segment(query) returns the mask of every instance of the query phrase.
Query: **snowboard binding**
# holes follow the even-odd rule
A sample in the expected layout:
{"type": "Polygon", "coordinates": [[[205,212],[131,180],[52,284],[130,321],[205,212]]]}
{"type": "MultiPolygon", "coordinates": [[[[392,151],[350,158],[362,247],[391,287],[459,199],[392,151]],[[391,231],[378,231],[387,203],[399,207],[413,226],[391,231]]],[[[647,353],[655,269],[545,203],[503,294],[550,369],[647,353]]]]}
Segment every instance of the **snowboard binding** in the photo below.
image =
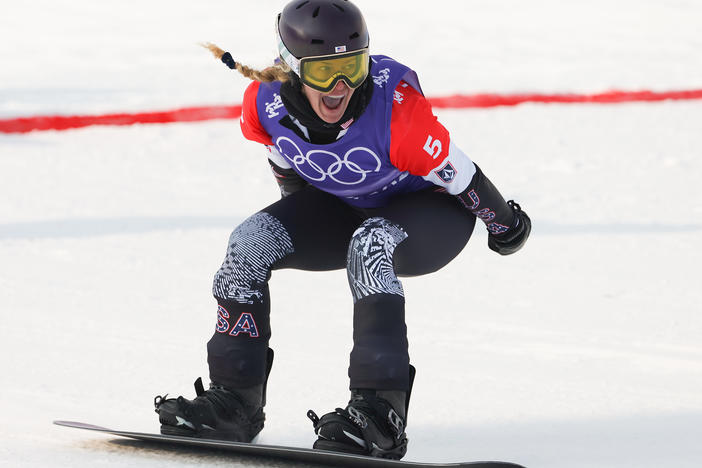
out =
{"type": "Polygon", "coordinates": [[[307,416],[313,422],[315,434],[319,437],[312,447],[316,449],[341,452],[383,458],[399,460],[406,454],[408,441],[405,430],[407,419],[407,413],[415,369],[410,365],[410,391],[389,391],[366,389],[352,389],[351,398],[346,408],[336,408],[334,412],[327,413],[320,418],[312,409],[308,411],[307,416]]]}
{"type": "MultiPolygon", "coordinates": [[[[242,442],[250,442],[264,427],[265,415],[263,408],[265,404],[266,383],[243,389],[231,389],[212,383],[207,391],[204,388],[201,377],[195,381],[196,398],[190,400],[180,396],[176,398],[167,398],[168,395],[155,397],[154,402],[155,410],[159,415],[161,434],[242,442]]],[[[266,379],[270,371],[273,355],[269,348],[266,379]]]]}

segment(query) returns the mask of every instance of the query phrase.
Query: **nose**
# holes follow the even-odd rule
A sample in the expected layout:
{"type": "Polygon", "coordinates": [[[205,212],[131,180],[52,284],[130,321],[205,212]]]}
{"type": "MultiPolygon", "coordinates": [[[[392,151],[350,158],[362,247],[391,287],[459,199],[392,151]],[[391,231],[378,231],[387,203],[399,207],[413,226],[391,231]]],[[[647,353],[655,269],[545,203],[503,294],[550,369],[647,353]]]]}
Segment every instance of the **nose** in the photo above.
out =
{"type": "Polygon", "coordinates": [[[345,89],[350,89],[343,80],[340,80],[330,92],[331,93],[332,93],[336,92],[341,93],[345,91],[345,89]]]}

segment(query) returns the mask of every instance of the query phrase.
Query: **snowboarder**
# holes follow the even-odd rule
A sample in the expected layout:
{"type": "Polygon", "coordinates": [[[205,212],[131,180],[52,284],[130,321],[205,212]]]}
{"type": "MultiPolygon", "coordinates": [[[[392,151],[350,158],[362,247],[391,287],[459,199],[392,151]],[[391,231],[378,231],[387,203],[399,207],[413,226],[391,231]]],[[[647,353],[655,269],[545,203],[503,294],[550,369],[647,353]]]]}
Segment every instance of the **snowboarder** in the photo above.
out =
{"type": "Polygon", "coordinates": [[[310,411],[317,437],[315,448],[400,459],[407,450],[407,411],[414,372],[409,360],[403,287],[398,277],[423,275],[439,270],[459,254],[471,236],[477,216],[488,226],[488,247],[501,255],[513,254],[525,244],[531,229],[530,219],[516,202],[506,201],[477,165],[453,142],[447,129],[435,118],[412,69],[390,58],[369,53],[369,36],[363,16],[353,2],[335,0],[294,0],[285,6],[276,23],[279,57],[274,65],[259,72],[235,62],[230,54],[213,45],[208,46],[220,60],[253,80],[244,94],[241,128],[245,138],[263,144],[282,195],[281,199],[251,216],[233,230],[223,264],[214,277],[213,293],[218,303],[216,331],[207,345],[211,384],[206,391],[198,380],[195,399],[157,397],[155,401],[162,433],[250,442],[263,428],[266,384],[274,353],[268,348],[270,301],[268,285],[272,270],[287,268],[316,271],[346,268],[353,301],[353,344],[348,371],[351,394],[348,404],[320,417],[310,411]]]}

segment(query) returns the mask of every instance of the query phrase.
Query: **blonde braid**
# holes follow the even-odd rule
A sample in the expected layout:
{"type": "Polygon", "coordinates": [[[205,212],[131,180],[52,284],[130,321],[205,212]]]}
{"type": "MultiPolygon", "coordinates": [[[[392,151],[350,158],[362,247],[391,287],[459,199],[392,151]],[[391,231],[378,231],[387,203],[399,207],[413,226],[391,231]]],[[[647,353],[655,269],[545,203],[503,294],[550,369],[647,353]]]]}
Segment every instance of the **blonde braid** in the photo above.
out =
{"type": "Polygon", "coordinates": [[[200,44],[212,52],[214,57],[222,61],[231,68],[234,68],[244,76],[252,80],[263,82],[271,82],[275,81],[286,82],[290,80],[289,74],[290,68],[283,62],[275,64],[262,70],[257,70],[234,61],[229,54],[215,44],[210,43],[200,44]]]}

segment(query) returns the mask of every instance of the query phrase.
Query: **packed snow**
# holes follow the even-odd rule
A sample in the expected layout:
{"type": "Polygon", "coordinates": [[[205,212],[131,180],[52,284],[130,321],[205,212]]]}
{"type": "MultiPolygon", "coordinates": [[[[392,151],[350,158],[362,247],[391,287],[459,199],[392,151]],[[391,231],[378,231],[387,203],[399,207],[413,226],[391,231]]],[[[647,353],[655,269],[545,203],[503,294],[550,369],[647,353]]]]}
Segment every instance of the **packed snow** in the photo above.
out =
{"type": "MultiPolygon", "coordinates": [[[[418,371],[409,414],[409,460],[430,462],[494,459],[517,462],[531,468],[696,468],[702,465],[702,293],[700,287],[702,216],[702,100],[612,105],[524,105],[508,108],[435,111],[458,143],[508,197],[517,200],[533,219],[533,236],[520,253],[503,258],[488,250],[486,230],[479,224],[465,251],[437,274],[404,280],[411,358],[418,371]]],[[[88,129],[0,136],[0,466],[77,467],[295,466],[291,463],[115,442],[113,437],[53,426],[54,419],[78,420],[125,430],[159,431],[152,400],[157,393],[192,396],[195,377],[207,377],[205,344],[213,332],[217,308],[209,290],[233,226],[280,196],[260,146],[244,140],[235,120],[88,129]]],[[[444,0],[439,2],[355,0],[367,16],[373,52],[387,54],[415,68],[427,96],[483,92],[595,92],[617,89],[669,90],[702,88],[702,3],[694,0],[559,1],[555,0],[444,0]]],[[[213,41],[247,64],[263,67],[276,56],[272,22],[285,1],[234,2],[36,0],[6,4],[0,17],[0,118],[53,114],[126,112],[240,102],[247,81],[216,61],[196,43],[213,41]]],[[[346,404],[352,304],[344,271],[315,273],[288,270],[275,272],[271,284],[274,361],[261,443],[310,446],[315,437],[305,411],[325,412],[346,404]]]]}

